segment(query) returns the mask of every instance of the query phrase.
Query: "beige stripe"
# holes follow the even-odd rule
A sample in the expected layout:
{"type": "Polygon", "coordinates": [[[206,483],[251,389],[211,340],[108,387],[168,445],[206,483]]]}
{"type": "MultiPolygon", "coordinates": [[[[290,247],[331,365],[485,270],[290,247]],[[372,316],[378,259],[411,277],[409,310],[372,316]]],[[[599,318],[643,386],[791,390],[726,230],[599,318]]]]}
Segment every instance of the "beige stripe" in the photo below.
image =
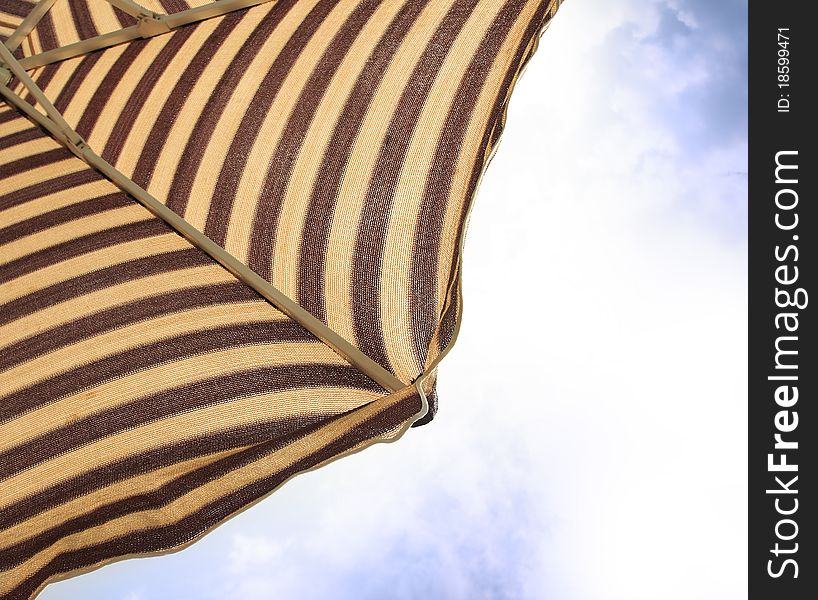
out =
{"type": "Polygon", "coordinates": [[[130,65],[125,73],[102,108],[93,129],[86,138],[89,145],[101,153],[122,116],[122,112],[138,87],[147,84],[143,80],[144,74],[172,36],[166,35],[153,38],[130,65]]]}
{"type": "MultiPolygon", "coordinates": [[[[56,64],[57,70],[44,89],[42,88],[47,97],[54,101],[56,101],[65,88],[74,76],[77,69],[85,57],[81,56],[75,58],[69,59],[56,64]]],[[[57,0],[58,3],[64,0],[57,0]]]]}
{"type": "Polygon", "coordinates": [[[35,28],[24,40],[21,46],[24,56],[30,56],[42,51],[42,46],[37,28],[35,28]]]}
{"type": "MultiPolygon", "coordinates": [[[[415,248],[405,240],[415,240],[418,215],[427,200],[425,189],[438,141],[461,81],[466,76],[466,70],[481,44],[486,32],[502,8],[504,3],[482,2],[473,12],[455,40],[436,78],[419,117],[396,188],[385,240],[382,275],[379,285],[381,292],[381,331],[411,331],[411,309],[406,297],[413,284],[409,280],[415,248]]],[[[422,365],[418,365],[411,339],[408,335],[387,336],[383,337],[389,362],[398,370],[398,376],[410,381],[422,371],[422,365]]],[[[459,164],[471,164],[454,157],[448,157],[459,164]]]]}
{"type": "Polygon", "coordinates": [[[54,28],[56,32],[57,46],[63,46],[78,41],[80,38],[75,26],[73,16],[70,10],[68,0],[57,0],[49,11],[54,24],[54,28]]]}
{"type": "MultiPolygon", "coordinates": [[[[191,190],[186,216],[201,228],[205,222],[215,190],[216,183],[223,166],[227,151],[245,115],[243,110],[231,110],[230,107],[245,107],[249,105],[270,67],[309,11],[317,4],[317,0],[301,0],[292,7],[250,62],[228,103],[228,108],[224,110],[204,151],[201,163],[204,167],[197,170],[191,190]]],[[[162,173],[163,178],[173,178],[176,172],[171,171],[162,173]]],[[[227,251],[232,253],[229,240],[224,247],[227,251]]],[[[265,8],[263,4],[254,10],[265,8]]]]}
{"type": "MultiPolygon", "coordinates": [[[[11,127],[15,127],[15,123],[26,122],[32,127],[33,123],[20,114],[19,111],[6,102],[0,103],[0,116],[7,118],[5,113],[14,113],[15,117],[10,121],[6,121],[0,124],[0,135],[6,135],[6,128],[11,127]]],[[[12,133],[12,130],[8,129],[9,133],[12,133]]]]}
{"type": "Polygon", "coordinates": [[[0,502],[0,508],[4,508],[19,500],[83,473],[89,464],[98,465],[109,464],[136,452],[144,452],[205,435],[214,435],[226,430],[267,420],[312,415],[330,416],[351,410],[376,399],[378,394],[345,387],[325,387],[321,388],[293,388],[285,391],[253,395],[228,402],[170,416],[148,424],[128,429],[57,456],[4,480],[2,486],[10,491],[0,502]]]}
{"type": "MultiPolygon", "coordinates": [[[[134,240],[83,254],[67,260],[61,261],[4,283],[2,289],[2,301],[7,302],[16,300],[22,297],[55,284],[111,266],[133,260],[186,248],[184,240],[174,233],[168,233],[145,239],[134,240]]],[[[0,340],[0,348],[4,344],[0,340]]]]}
{"type": "Polygon", "coordinates": [[[43,147],[43,143],[42,139],[34,139],[5,148],[0,150],[0,164],[7,164],[17,160],[25,156],[30,156],[39,153],[43,147]]]}
{"type": "Polygon", "coordinates": [[[100,180],[92,182],[36,198],[36,199],[14,206],[6,210],[0,210],[0,228],[9,226],[44,214],[51,211],[83,202],[110,193],[112,189],[110,182],[100,180]]]}
{"type": "Polygon", "coordinates": [[[33,55],[37,53],[42,52],[42,44],[39,38],[39,35],[36,31],[28,36],[29,44],[23,44],[23,47],[29,47],[29,55],[33,55]]]}
{"type": "Polygon", "coordinates": [[[98,508],[132,496],[136,493],[148,495],[172,480],[233,454],[240,452],[249,446],[238,448],[206,455],[177,463],[145,473],[139,473],[134,476],[81,496],[63,504],[54,507],[4,530],[0,543],[0,550],[6,549],[17,543],[34,538],[58,524],[89,513],[98,508]]]}
{"type": "MultiPolygon", "coordinates": [[[[66,175],[86,170],[89,168],[86,164],[72,156],[71,157],[46,165],[25,171],[10,177],[4,178],[0,175],[0,194],[9,194],[29,186],[45,182],[60,176],[66,175]]],[[[53,145],[52,149],[59,147],[56,143],[49,139],[53,145]]],[[[0,168],[2,168],[2,163],[0,163],[0,168]]]]}
{"type": "MultiPolygon", "coordinates": [[[[167,12],[162,6],[159,0],[146,0],[146,2],[138,2],[147,8],[150,5],[156,7],[153,12],[162,13],[167,12]]],[[[184,0],[184,3],[190,8],[194,8],[208,4],[219,0],[184,0]]]]}
{"type": "Polygon", "coordinates": [[[350,303],[352,286],[350,265],[354,264],[356,230],[360,217],[362,206],[378,155],[377,149],[381,146],[393,113],[405,87],[407,78],[414,68],[421,53],[418,48],[424,48],[453,1],[430,2],[418,17],[389,66],[364,118],[360,132],[351,149],[347,169],[343,177],[338,196],[338,203],[333,215],[327,255],[333,258],[327,261],[325,279],[326,297],[334,300],[327,305],[328,326],[353,343],[356,339],[352,307],[350,303]]]}
{"type": "Polygon", "coordinates": [[[78,219],[37,232],[0,246],[0,265],[7,263],[40,250],[86,235],[106,230],[116,226],[155,218],[141,206],[135,205],[113,209],[78,219]]]}
{"type": "Polygon", "coordinates": [[[396,403],[407,395],[403,391],[382,398],[321,428],[315,432],[296,440],[277,451],[204,484],[165,506],[159,508],[126,515],[117,519],[66,537],[47,549],[40,552],[26,562],[8,571],[7,576],[0,585],[0,593],[7,592],[17,582],[24,580],[61,553],[94,545],[125,535],[151,527],[175,523],[196,512],[214,500],[259,480],[264,479],[337,439],[368,418],[396,403]]]}
{"type": "MultiPolygon", "coordinates": [[[[160,0],[139,0],[138,3],[148,9],[155,13],[160,14],[164,14],[167,12],[162,5],[160,0]]],[[[195,0],[186,0],[186,4],[192,7],[195,5],[195,0]]],[[[214,0],[202,0],[198,3],[208,3],[214,0]]]]}
{"type": "MultiPolygon", "coordinates": [[[[334,353],[326,351],[324,346],[317,342],[295,342],[259,344],[233,347],[185,357],[145,369],[135,365],[133,372],[62,398],[1,424],[0,449],[8,449],[26,440],[89,415],[118,406],[131,400],[200,381],[208,377],[221,376],[257,368],[298,364],[345,364],[334,353]]],[[[200,329],[206,327],[207,323],[200,323],[200,329]]]]}
{"type": "Polygon", "coordinates": [[[16,80],[11,83],[14,85],[9,86],[12,91],[19,96],[23,96],[26,92],[25,86],[19,81],[16,80]]]}
{"type": "Polygon", "coordinates": [[[380,39],[396,14],[404,4],[403,0],[395,0],[382,3],[360,32],[330,83],[315,113],[315,117],[308,130],[301,145],[283,201],[276,239],[276,247],[273,254],[275,279],[277,287],[292,297],[297,297],[299,284],[299,249],[302,242],[304,223],[309,205],[307,192],[313,189],[324,154],[343,108],[360,72],[364,69],[372,52],[373,41],[380,39]]]}
{"type": "MultiPolygon", "coordinates": [[[[44,381],[76,368],[130,349],[146,346],[155,342],[226,325],[235,325],[260,321],[274,322],[287,319],[282,313],[275,314],[268,303],[259,300],[225,305],[221,304],[180,312],[142,321],[82,340],[74,344],[51,351],[7,370],[3,375],[4,382],[0,389],[1,394],[10,394],[39,382],[44,381]]],[[[19,434],[25,437],[30,429],[28,427],[19,434]]],[[[5,432],[0,438],[12,436],[13,432],[5,432]]]]}
{"type": "Polygon", "coordinates": [[[121,29],[122,27],[114,12],[113,6],[106,1],[101,2],[92,0],[87,2],[88,10],[91,15],[92,20],[99,34],[102,34],[121,29]]]}
{"type": "MultiPolygon", "coordinates": [[[[163,144],[162,151],[157,162],[158,167],[154,176],[147,188],[150,193],[161,199],[166,199],[182,154],[179,150],[185,148],[199,117],[202,113],[221,77],[234,60],[236,54],[246,42],[249,36],[264,16],[268,14],[270,6],[266,6],[266,10],[250,10],[231,33],[211,58],[199,79],[179,109],[172,128],[163,144]]],[[[216,23],[211,20],[199,26],[214,30],[216,23]]],[[[190,222],[194,226],[201,230],[205,227],[203,223],[190,222]]],[[[213,166],[203,162],[205,169],[210,170],[213,166]]],[[[223,153],[228,148],[223,145],[223,153]]],[[[218,140],[223,144],[225,140],[218,140]]]]}
{"type": "Polygon", "coordinates": [[[2,124],[0,127],[0,137],[4,137],[16,133],[26,130],[34,130],[38,128],[30,121],[24,118],[18,118],[2,124]]]}
{"type": "Polygon", "coordinates": [[[0,34],[8,38],[20,24],[22,21],[21,17],[5,12],[0,7],[0,34]]]}
{"type": "MultiPolygon", "coordinates": [[[[156,81],[143,108],[135,119],[134,124],[123,146],[122,152],[114,166],[127,175],[133,174],[136,165],[143,152],[147,136],[155,122],[156,116],[177,83],[180,74],[188,65],[195,55],[195,51],[204,44],[209,33],[208,29],[221,21],[225,17],[216,17],[196,27],[193,32],[165,69],[161,76],[156,81]]],[[[155,46],[157,38],[153,38],[144,52],[155,55],[160,45],[155,46]]]]}
{"type": "Polygon", "coordinates": [[[61,111],[67,122],[73,126],[77,124],[93,98],[97,95],[97,91],[105,80],[113,65],[129,45],[121,44],[100,53],[100,57],[92,67],[67,106],[61,111]]]}
{"type": "Polygon", "coordinates": [[[45,327],[52,328],[90,314],[169,291],[198,286],[204,281],[211,283],[235,281],[234,276],[218,265],[207,265],[132,280],[115,286],[110,286],[82,296],[53,305],[0,327],[0,338],[10,345],[41,330],[45,327]]]}
{"type": "MultiPolygon", "coordinates": [[[[225,248],[239,260],[246,263],[248,258],[250,236],[239,239],[232,233],[235,225],[238,231],[249,229],[255,216],[261,190],[268,171],[271,154],[279,142],[282,131],[286,124],[306,81],[312,72],[316,58],[322,56],[334,36],[354,9],[354,2],[341,2],[334,7],[321,24],[300,55],[289,72],[265,117],[253,146],[247,150],[247,159],[232,209],[225,248]]],[[[278,288],[286,295],[293,296],[292,290],[278,288]]]]}

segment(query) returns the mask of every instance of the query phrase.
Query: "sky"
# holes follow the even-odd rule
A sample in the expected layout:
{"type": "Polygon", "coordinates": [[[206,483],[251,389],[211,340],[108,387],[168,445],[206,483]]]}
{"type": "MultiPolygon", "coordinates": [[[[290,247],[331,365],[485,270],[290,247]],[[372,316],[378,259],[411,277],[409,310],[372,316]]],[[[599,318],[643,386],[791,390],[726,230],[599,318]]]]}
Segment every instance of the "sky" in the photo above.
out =
{"type": "Polygon", "coordinates": [[[467,234],[464,261],[464,317],[459,340],[440,368],[438,415],[430,425],[410,430],[396,443],[379,445],[298,477],[181,553],[121,562],[46,588],[41,600],[280,600],[367,599],[726,600],[746,598],[747,101],[746,2],[694,0],[568,0],[562,7],[514,91],[500,147],[481,184],[467,234]],[[512,297],[515,307],[503,314],[496,308],[512,297]]]}

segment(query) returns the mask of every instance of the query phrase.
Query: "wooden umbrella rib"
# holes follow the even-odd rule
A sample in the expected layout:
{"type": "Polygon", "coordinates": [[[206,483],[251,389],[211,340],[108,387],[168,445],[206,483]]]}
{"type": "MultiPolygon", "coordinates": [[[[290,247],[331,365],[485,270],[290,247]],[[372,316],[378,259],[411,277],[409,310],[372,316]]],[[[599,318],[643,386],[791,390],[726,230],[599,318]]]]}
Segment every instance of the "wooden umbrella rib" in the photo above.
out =
{"type": "Polygon", "coordinates": [[[404,388],[408,385],[333,330],[217,244],[93,151],[76,131],[70,127],[61,114],[13,56],[6,46],[0,43],[0,70],[6,69],[18,79],[45,111],[45,116],[13,91],[0,79],[0,92],[11,104],[37,122],[85,162],[102,173],[114,183],[196,246],[202,250],[285,314],[316,336],[356,368],[389,391],[394,392],[404,388]]]}
{"type": "Polygon", "coordinates": [[[51,8],[56,0],[40,0],[12,33],[5,42],[6,47],[13,51],[17,49],[23,40],[36,26],[39,22],[51,8]]]}
{"type": "MultiPolygon", "coordinates": [[[[179,27],[216,17],[238,10],[249,8],[278,0],[220,0],[171,14],[158,14],[152,12],[131,0],[105,0],[138,18],[138,24],[96,36],[20,59],[19,64],[27,71],[38,67],[68,59],[140,38],[146,38],[171,32],[179,27]]],[[[41,12],[29,29],[24,32],[22,23],[9,39],[23,39],[51,6],[55,0],[42,0],[32,11],[31,17],[36,10],[41,12]],[[41,4],[48,7],[40,9],[41,4]]]]}

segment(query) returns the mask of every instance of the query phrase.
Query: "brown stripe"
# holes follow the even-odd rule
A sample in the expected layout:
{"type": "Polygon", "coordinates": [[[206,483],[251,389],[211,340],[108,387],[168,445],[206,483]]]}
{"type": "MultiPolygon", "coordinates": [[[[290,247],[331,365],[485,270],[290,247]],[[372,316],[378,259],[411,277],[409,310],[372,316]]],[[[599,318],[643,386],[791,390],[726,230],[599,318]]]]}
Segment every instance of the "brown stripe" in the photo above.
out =
{"type": "Polygon", "coordinates": [[[1,137],[0,138],[0,150],[4,150],[29,141],[43,137],[43,133],[41,129],[35,126],[31,128],[23,130],[1,137]]]}
{"type": "MultiPolygon", "coordinates": [[[[440,317],[437,299],[437,278],[440,242],[450,191],[456,168],[462,161],[457,160],[474,109],[491,67],[511,28],[525,4],[525,0],[507,0],[484,37],[478,50],[473,57],[463,76],[444,124],[430,168],[424,195],[425,200],[419,212],[414,247],[426,250],[415,253],[412,259],[411,280],[413,284],[411,299],[412,332],[416,356],[420,365],[424,364],[434,332],[440,317]]],[[[526,44],[548,4],[542,3],[526,34],[526,44]]]]}
{"type": "Polygon", "coordinates": [[[121,27],[124,28],[132,26],[137,24],[137,19],[114,6],[112,6],[115,15],[121,27]]]}
{"type": "Polygon", "coordinates": [[[48,307],[70,299],[119,284],[152,275],[199,266],[212,264],[212,259],[197,248],[189,248],[143,258],[98,270],[42,289],[25,296],[0,305],[0,326],[48,307]]]}
{"type": "MultiPolygon", "coordinates": [[[[30,518],[48,509],[120,480],[147,473],[146,466],[153,470],[209,454],[261,443],[274,443],[277,449],[306,435],[352,411],[335,415],[313,414],[274,420],[264,420],[214,435],[209,435],[135,455],[115,465],[106,465],[96,476],[102,475],[104,483],[89,478],[92,473],[82,477],[83,482],[91,485],[69,496],[63,495],[45,505],[37,501],[40,495],[20,502],[8,508],[17,513],[18,521],[30,518]],[[109,476],[116,473],[116,481],[109,476]]],[[[201,471],[197,470],[177,477],[153,491],[138,493],[96,508],[0,551],[0,571],[13,568],[60,539],[89,528],[97,527],[114,519],[152,507],[164,506],[202,484],[201,471]]],[[[0,530],[8,524],[0,523],[0,530]]]]}
{"type": "MultiPolygon", "coordinates": [[[[134,169],[132,180],[142,187],[147,188],[153,175],[155,167],[170,132],[175,123],[180,108],[200,78],[218,50],[230,34],[246,15],[248,11],[236,11],[226,15],[203,43],[183,72],[179,75],[173,89],[159,113],[152,128],[145,141],[142,152],[134,169]]],[[[109,98],[102,95],[101,100],[103,104],[109,98]]]]}
{"type": "Polygon", "coordinates": [[[317,339],[291,320],[266,323],[242,324],[203,330],[137,347],[112,355],[60,374],[17,391],[4,397],[0,409],[0,423],[6,422],[26,412],[57,401],[61,398],[125,375],[134,370],[134,364],[144,369],[169,361],[197,355],[212,351],[257,343],[296,342],[313,342],[317,339]]]}
{"type": "MultiPolygon", "coordinates": [[[[321,0],[312,9],[279,53],[265,76],[248,107],[228,150],[215,188],[217,192],[212,200],[210,211],[220,212],[229,215],[241,177],[245,169],[248,149],[252,148],[264,119],[288,74],[303,50],[331,10],[338,4],[339,0],[321,0]]],[[[185,164],[180,165],[168,196],[168,206],[180,215],[184,213],[196,170],[185,164]]],[[[217,244],[224,245],[224,239],[212,238],[217,244]]],[[[260,46],[254,49],[254,55],[258,52],[260,46]]],[[[264,38],[259,38],[259,44],[263,43],[264,38]]],[[[200,156],[195,162],[202,161],[200,156]]]]}
{"type": "MultiPolygon", "coordinates": [[[[129,44],[107,72],[105,77],[94,94],[87,108],[74,129],[83,137],[88,137],[95,126],[105,104],[112,96],[117,86],[123,79],[128,69],[146,46],[145,44],[129,44]]],[[[120,14],[126,13],[114,9],[120,14]]],[[[133,77],[134,73],[129,75],[133,77]]]]}
{"type": "MultiPolygon", "coordinates": [[[[172,524],[151,528],[90,547],[59,554],[50,562],[15,588],[15,593],[27,596],[33,593],[52,575],[93,565],[108,558],[126,554],[139,553],[169,549],[189,541],[217,524],[244,506],[264,496],[295,474],[317,465],[365,441],[387,432],[403,422],[418,410],[418,397],[413,394],[368,419],[347,433],[283,469],[212,502],[199,511],[172,524]]],[[[279,441],[269,441],[224,459],[199,471],[193,487],[278,450],[279,441]]]]}
{"type": "MultiPolygon", "coordinates": [[[[380,4],[380,0],[361,0],[336,33],[305,83],[271,159],[269,169],[260,193],[262,201],[258,202],[251,232],[248,259],[248,266],[268,281],[272,280],[272,254],[275,246],[276,232],[282,204],[294,165],[305,136],[315,116],[315,112],[339,66],[362,29],[380,4]]],[[[226,237],[229,212],[217,209],[209,213],[205,233],[219,240],[222,245],[226,237]]]]}
{"type": "Polygon", "coordinates": [[[19,112],[15,109],[5,104],[0,104],[0,107],[2,107],[2,111],[0,111],[0,124],[5,124],[20,118],[24,119],[25,117],[19,112]]]}
{"type": "Polygon", "coordinates": [[[17,278],[29,273],[75,257],[101,249],[131,241],[152,237],[168,233],[172,230],[158,219],[130,223],[77,238],[37,251],[0,266],[0,284],[17,278]]]}
{"type": "Polygon", "coordinates": [[[0,356],[0,370],[5,370],[28,360],[33,356],[39,356],[113,330],[158,317],[202,307],[251,301],[259,299],[258,295],[245,285],[239,281],[228,283],[210,285],[194,288],[173,291],[108,309],[34,335],[5,348],[0,356]]]}
{"type": "Polygon", "coordinates": [[[209,285],[195,288],[177,290],[143,299],[101,311],[34,335],[4,348],[0,358],[0,371],[8,369],[31,359],[110,331],[154,318],[203,307],[260,300],[259,296],[243,283],[237,281],[229,283],[209,285]]]}
{"type": "Polygon", "coordinates": [[[380,302],[380,281],[385,239],[387,230],[383,215],[390,215],[395,190],[418,118],[436,78],[435,76],[446,58],[454,40],[472,13],[477,0],[460,0],[453,4],[431,38],[408,80],[388,128],[389,135],[383,140],[363,204],[354,253],[356,258],[352,271],[352,304],[356,309],[353,316],[355,333],[361,350],[384,367],[390,368],[382,332],[380,302]]]}
{"type": "MultiPolygon", "coordinates": [[[[24,498],[0,511],[0,531],[70,501],[129,478],[144,471],[146,464],[153,470],[159,469],[197,457],[264,441],[269,431],[264,420],[235,429],[222,431],[216,436],[208,434],[129,455],[115,462],[91,468],[84,472],[24,498]]],[[[303,435],[302,427],[311,417],[303,416],[286,419],[294,437],[303,435]]]]}
{"type": "MultiPolygon", "coordinates": [[[[258,24],[237,53],[215,87],[195,125],[181,157],[168,193],[167,206],[179,214],[184,215],[195,177],[201,165],[204,153],[218,122],[247,68],[276,27],[296,2],[296,0],[283,0],[276,5],[276,9],[270,13],[258,24]]],[[[237,164],[235,168],[244,169],[243,161],[238,157],[233,157],[237,164]]],[[[239,148],[241,156],[245,155],[248,147],[239,148]]],[[[280,69],[282,78],[286,73],[285,69],[280,69]]],[[[218,191],[213,200],[214,204],[219,196],[218,191]]],[[[257,96],[265,89],[262,84],[257,96]]],[[[232,159],[228,153],[226,163],[232,159]]],[[[237,146],[231,146],[231,150],[236,150],[237,146]]],[[[225,195],[229,197],[231,192],[227,191],[225,195]]],[[[213,240],[222,245],[223,241],[213,240]]],[[[220,190],[220,186],[216,185],[216,190],[220,190]]]]}
{"type": "Polygon", "coordinates": [[[86,2],[81,1],[70,1],[69,6],[74,22],[80,40],[87,39],[99,35],[91,16],[86,2]]]}
{"type": "Polygon", "coordinates": [[[18,175],[24,172],[60,161],[69,158],[73,156],[70,151],[63,147],[59,147],[48,151],[23,157],[14,161],[4,164],[0,176],[0,181],[6,178],[18,175]]]}
{"type": "Polygon", "coordinates": [[[56,109],[62,113],[64,113],[73,99],[77,92],[83,85],[86,78],[98,60],[103,56],[103,52],[93,52],[85,55],[75,67],[67,83],[53,102],[56,109]]]}
{"type": "MultiPolygon", "coordinates": [[[[153,85],[138,85],[134,90],[124,107],[111,134],[106,143],[101,156],[110,163],[115,165],[137,118],[144,106],[153,88],[153,85]]],[[[169,39],[145,72],[142,78],[142,82],[155,82],[162,74],[187,40],[195,30],[194,26],[179,28],[168,35],[169,39]]],[[[146,45],[150,40],[132,40],[131,45],[146,45]]]]}
{"type": "MultiPolygon", "coordinates": [[[[257,394],[308,387],[340,386],[378,391],[379,387],[353,367],[327,364],[292,365],[268,367],[205,379],[177,388],[170,389],[90,415],[31,439],[0,453],[0,481],[35,465],[94,441],[115,435],[121,431],[154,422],[181,413],[257,394]]],[[[258,323],[251,326],[234,326],[200,332],[165,342],[137,349],[112,358],[118,359],[128,355],[154,358],[150,351],[164,351],[161,362],[188,355],[182,341],[195,345],[191,354],[224,348],[266,342],[304,341],[303,330],[289,321],[271,323],[258,323]],[[263,330],[261,336],[254,330],[263,330]]],[[[132,363],[115,365],[120,369],[134,370],[132,363]]],[[[103,367],[115,361],[106,359],[93,366],[103,367]]]]}
{"type": "Polygon", "coordinates": [[[48,85],[60,69],[60,63],[51,63],[44,66],[40,71],[40,73],[37,77],[37,84],[42,89],[49,86],[48,85]]]}
{"type": "Polygon", "coordinates": [[[23,18],[26,17],[33,7],[33,5],[26,2],[22,2],[18,0],[0,0],[0,12],[1,12],[23,18]]]}
{"type": "MultiPolygon", "coordinates": [[[[54,26],[54,19],[49,11],[43,15],[40,21],[34,29],[40,41],[40,49],[43,51],[50,50],[58,46],[57,39],[57,31],[54,26]]],[[[49,76],[49,80],[52,76],[58,65],[55,64],[53,69],[45,69],[52,72],[49,76]]]]}
{"type": "MultiPolygon", "coordinates": [[[[35,29],[40,42],[41,50],[44,51],[56,48],[58,47],[57,36],[53,18],[50,12],[47,12],[40,20],[35,29]]],[[[49,81],[57,71],[59,64],[53,64],[45,67],[43,74],[47,74],[47,80],[49,81]]]]}
{"type": "Polygon", "coordinates": [[[179,12],[190,8],[189,4],[183,0],[159,0],[162,6],[168,15],[169,14],[179,12]]]}
{"type": "Polygon", "coordinates": [[[52,194],[102,179],[98,172],[88,168],[83,170],[45,180],[4,195],[0,195],[0,211],[52,194]]]}
{"type": "Polygon", "coordinates": [[[343,174],[348,163],[350,149],[359,132],[374,95],[394,55],[428,0],[406,2],[397,14],[372,52],[363,69],[359,75],[340,115],[323,157],[306,215],[299,262],[300,273],[298,298],[301,305],[319,319],[326,322],[325,272],[327,247],[331,221],[336,205],[343,174]]]}
{"type": "Polygon", "coordinates": [[[68,223],[77,219],[117,208],[129,206],[133,203],[132,199],[124,194],[118,192],[88,199],[71,205],[37,215],[4,228],[0,228],[0,245],[9,243],[22,238],[62,224],[68,223]]]}

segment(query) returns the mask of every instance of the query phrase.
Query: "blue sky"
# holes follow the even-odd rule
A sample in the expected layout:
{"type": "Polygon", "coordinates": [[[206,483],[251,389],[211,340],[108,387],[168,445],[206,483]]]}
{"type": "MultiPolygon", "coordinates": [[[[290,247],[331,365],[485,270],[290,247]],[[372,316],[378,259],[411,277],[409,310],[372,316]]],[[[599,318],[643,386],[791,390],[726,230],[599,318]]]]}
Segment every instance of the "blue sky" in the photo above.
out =
{"type": "Polygon", "coordinates": [[[747,166],[746,2],[693,0],[567,0],[513,94],[504,138],[481,186],[467,236],[464,271],[464,321],[459,342],[440,370],[440,414],[430,426],[412,430],[395,444],[381,445],[294,479],[262,503],[236,517],[184,552],[164,557],[126,561],[46,588],[42,600],[491,599],[620,600],[737,599],[746,597],[746,212],[747,166]],[[514,290],[518,313],[499,317],[497,307],[514,290]],[[704,542],[719,550],[719,561],[701,551],[704,542]]]}

